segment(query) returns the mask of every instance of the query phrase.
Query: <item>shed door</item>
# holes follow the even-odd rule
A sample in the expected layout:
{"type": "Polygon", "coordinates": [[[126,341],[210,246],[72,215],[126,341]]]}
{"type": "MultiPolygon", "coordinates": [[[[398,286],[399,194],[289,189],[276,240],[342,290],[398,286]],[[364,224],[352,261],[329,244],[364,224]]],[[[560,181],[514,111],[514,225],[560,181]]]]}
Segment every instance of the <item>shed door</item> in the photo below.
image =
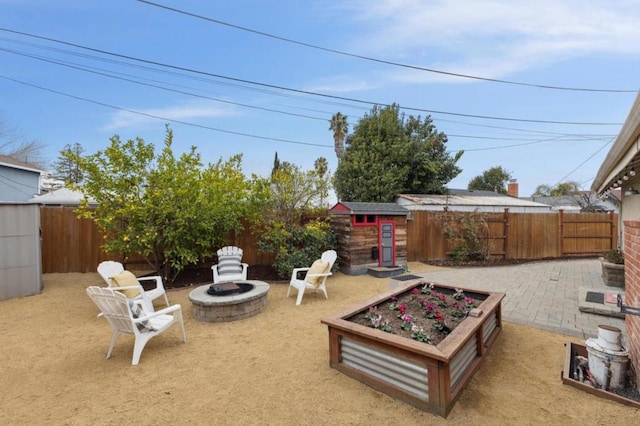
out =
{"type": "Polygon", "coordinates": [[[379,242],[381,255],[380,258],[380,266],[390,267],[395,265],[395,222],[391,221],[381,221],[379,227],[379,242]]]}

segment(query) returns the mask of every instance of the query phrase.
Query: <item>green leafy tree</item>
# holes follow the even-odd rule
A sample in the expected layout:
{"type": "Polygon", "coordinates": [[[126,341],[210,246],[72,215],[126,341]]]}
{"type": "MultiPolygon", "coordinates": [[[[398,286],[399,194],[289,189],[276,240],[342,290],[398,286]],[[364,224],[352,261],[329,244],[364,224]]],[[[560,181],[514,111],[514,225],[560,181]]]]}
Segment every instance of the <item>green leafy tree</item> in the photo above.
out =
{"type": "Polygon", "coordinates": [[[429,117],[423,119],[411,116],[407,118],[400,114],[398,105],[394,105],[382,108],[377,106],[360,120],[353,132],[347,139],[346,148],[335,174],[333,182],[339,199],[347,201],[378,202],[392,202],[399,193],[444,193],[446,184],[462,171],[456,164],[463,153],[462,150],[452,157],[446,150],[447,136],[436,130],[429,117]]]}
{"type": "Polygon", "coordinates": [[[552,188],[552,187],[546,184],[542,184],[537,186],[533,194],[532,193],[532,197],[543,197],[550,196],[552,188]]]}
{"type": "Polygon", "coordinates": [[[336,155],[339,161],[343,155],[344,149],[344,140],[348,133],[348,129],[349,127],[347,119],[348,117],[344,115],[340,112],[335,113],[330,120],[330,126],[329,128],[333,133],[336,155]]]}
{"type": "Polygon", "coordinates": [[[303,171],[297,166],[288,162],[280,162],[279,167],[273,170],[269,186],[270,191],[267,203],[263,205],[262,220],[259,226],[260,239],[257,244],[261,251],[275,254],[275,267],[280,276],[285,277],[290,275],[294,267],[310,265],[325,250],[334,248],[335,238],[326,220],[305,222],[305,217],[316,213],[322,202],[328,183],[326,164],[321,158],[316,161],[316,169],[309,171],[303,171]]]}
{"type": "Polygon", "coordinates": [[[468,187],[469,190],[482,190],[491,191],[503,194],[507,194],[506,184],[512,177],[510,173],[500,166],[496,166],[484,171],[483,174],[475,177],[469,182],[468,187]]]}
{"type": "Polygon", "coordinates": [[[104,249],[107,253],[118,253],[126,256],[136,253],[144,256],[151,266],[170,282],[186,267],[212,255],[215,249],[224,243],[228,233],[242,230],[241,218],[256,216],[255,208],[261,198],[253,183],[245,178],[241,170],[241,156],[235,156],[226,161],[204,167],[195,147],[177,157],[172,150],[173,133],[168,127],[163,150],[156,156],[153,144],[148,144],[139,138],[122,142],[118,136],[113,136],[107,149],[82,158],[69,151],[63,154],[79,163],[85,178],[82,187],[72,185],[99,203],[95,209],[89,207],[86,198],[78,211],[79,215],[92,219],[105,236],[104,249]]]}
{"type": "Polygon", "coordinates": [[[76,184],[81,182],[84,177],[80,168],[79,162],[75,160],[76,158],[80,159],[84,151],[83,147],[78,143],[74,143],[73,145],[69,144],[65,145],[64,149],[60,153],[56,162],[54,162],[53,166],[56,172],[55,176],[59,179],[76,184]]]}
{"type": "Polygon", "coordinates": [[[580,187],[579,183],[570,181],[569,182],[565,182],[557,184],[551,191],[550,194],[551,196],[555,196],[574,195],[580,192],[580,187]]]}
{"type": "Polygon", "coordinates": [[[572,196],[580,193],[581,191],[579,183],[571,181],[560,183],[553,187],[549,185],[545,184],[538,185],[531,197],[566,196],[572,196]]]}

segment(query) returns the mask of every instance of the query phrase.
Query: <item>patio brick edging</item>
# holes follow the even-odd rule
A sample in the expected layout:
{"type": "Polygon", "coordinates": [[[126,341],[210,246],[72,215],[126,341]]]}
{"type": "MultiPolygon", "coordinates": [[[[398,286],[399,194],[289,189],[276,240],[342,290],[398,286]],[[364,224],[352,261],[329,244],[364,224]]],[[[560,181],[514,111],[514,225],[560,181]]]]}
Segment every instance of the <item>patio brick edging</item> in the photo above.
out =
{"type": "MultiPolygon", "coordinates": [[[[624,245],[625,267],[625,305],[633,307],[640,307],[640,221],[628,220],[624,222],[624,245]]],[[[627,344],[631,362],[635,369],[636,379],[636,383],[640,383],[640,316],[628,314],[625,317],[625,323],[627,334],[627,344]]]]}

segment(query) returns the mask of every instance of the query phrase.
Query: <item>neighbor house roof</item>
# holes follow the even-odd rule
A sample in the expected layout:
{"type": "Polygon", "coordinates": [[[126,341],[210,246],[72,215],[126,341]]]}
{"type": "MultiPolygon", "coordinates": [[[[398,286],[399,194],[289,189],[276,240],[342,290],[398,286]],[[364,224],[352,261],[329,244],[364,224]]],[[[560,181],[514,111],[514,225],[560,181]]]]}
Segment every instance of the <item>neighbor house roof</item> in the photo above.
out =
{"type": "Polygon", "coordinates": [[[449,190],[449,194],[444,195],[426,194],[401,194],[396,201],[401,205],[412,210],[425,210],[429,207],[434,208],[441,208],[448,207],[454,209],[457,207],[466,209],[481,208],[497,208],[501,209],[508,208],[525,208],[546,211],[550,211],[550,206],[544,204],[487,191],[478,191],[453,190],[449,190]],[[464,195],[454,195],[456,194],[466,194],[464,195]]]}
{"type": "MultiPolygon", "coordinates": [[[[29,203],[36,203],[50,205],[79,205],[85,195],[82,192],[63,187],[44,194],[35,196],[29,200],[29,203]]],[[[89,198],[89,204],[92,205],[97,204],[94,199],[89,198]]]]}
{"type": "Polygon", "coordinates": [[[599,200],[594,193],[587,191],[581,191],[580,195],[549,196],[527,197],[525,199],[552,206],[554,210],[577,211],[581,211],[583,207],[581,200],[585,206],[587,201],[584,197],[588,196],[589,200],[588,204],[596,208],[596,210],[605,211],[616,210],[616,207],[613,203],[606,200],[599,200]]]}
{"type": "Polygon", "coordinates": [[[330,209],[330,214],[363,214],[386,215],[408,215],[409,211],[395,203],[358,202],[339,202],[330,209]]]}

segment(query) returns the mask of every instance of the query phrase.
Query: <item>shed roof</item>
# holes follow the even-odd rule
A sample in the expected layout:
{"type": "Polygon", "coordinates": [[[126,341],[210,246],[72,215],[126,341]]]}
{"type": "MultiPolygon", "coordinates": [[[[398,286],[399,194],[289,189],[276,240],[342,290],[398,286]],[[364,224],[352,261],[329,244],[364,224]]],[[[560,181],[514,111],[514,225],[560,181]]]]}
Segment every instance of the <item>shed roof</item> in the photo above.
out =
{"type": "Polygon", "coordinates": [[[330,214],[347,214],[351,215],[356,214],[394,215],[408,215],[410,211],[395,203],[358,202],[339,202],[330,209],[330,214]]]}
{"type": "Polygon", "coordinates": [[[28,171],[40,174],[45,171],[31,164],[23,162],[12,157],[0,155],[0,165],[12,168],[17,169],[28,171]]]}

